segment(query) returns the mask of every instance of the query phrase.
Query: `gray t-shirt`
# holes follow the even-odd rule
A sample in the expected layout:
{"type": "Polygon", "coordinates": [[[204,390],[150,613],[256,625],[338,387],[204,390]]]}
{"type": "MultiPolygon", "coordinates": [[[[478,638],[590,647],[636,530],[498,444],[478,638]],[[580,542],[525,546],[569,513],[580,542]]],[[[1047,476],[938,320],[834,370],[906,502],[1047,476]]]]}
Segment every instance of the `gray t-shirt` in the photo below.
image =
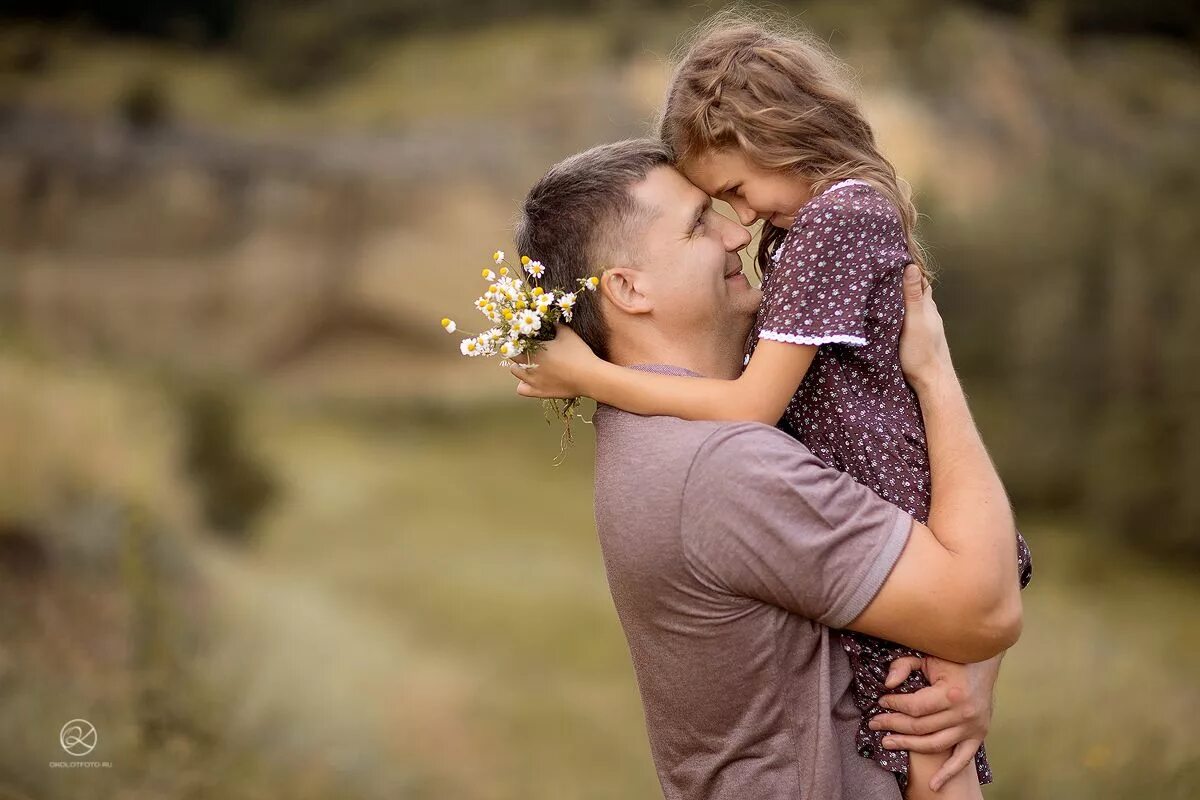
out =
{"type": "MultiPolygon", "coordinates": [[[[759,423],[691,422],[669,417],[643,417],[602,406],[596,416],[595,515],[610,589],[628,643],[639,686],[653,758],[666,800],[900,799],[896,778],[853,749],[859,714],[849,693],[851,673],[847,657],[828,630],[852,622],[878,592],[907,542],[912,519],[845,474],[828,467],[787,434],[759,423]]],[[[642,367],[655,372],[693,374],[673,367],[642,367]]]]}

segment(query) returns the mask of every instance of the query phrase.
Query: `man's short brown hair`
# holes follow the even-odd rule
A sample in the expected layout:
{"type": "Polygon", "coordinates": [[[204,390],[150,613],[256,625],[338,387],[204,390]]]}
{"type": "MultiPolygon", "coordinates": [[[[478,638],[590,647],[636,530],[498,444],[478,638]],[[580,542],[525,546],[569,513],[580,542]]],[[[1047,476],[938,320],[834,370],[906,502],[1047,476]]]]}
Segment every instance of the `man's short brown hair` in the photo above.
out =
{"type": "MultiPolygon", "coordinates": [[[[627,263],[633,256],[627,247],[637,242],[647,214],[629,192],[655,168],[671,164],[669,150],[655,139],[632,139],[596,147],[558,162],[536,183],[525,198],[516,229],[515,241],[519,254],[541,262],[546,269],[541,284],[573,291],[578,279],[596,275],[601,267],[627,263]]],[[[595,293],[580,294],[570,327],[602,358],[608,358],[607,328],[595,293]]]]}

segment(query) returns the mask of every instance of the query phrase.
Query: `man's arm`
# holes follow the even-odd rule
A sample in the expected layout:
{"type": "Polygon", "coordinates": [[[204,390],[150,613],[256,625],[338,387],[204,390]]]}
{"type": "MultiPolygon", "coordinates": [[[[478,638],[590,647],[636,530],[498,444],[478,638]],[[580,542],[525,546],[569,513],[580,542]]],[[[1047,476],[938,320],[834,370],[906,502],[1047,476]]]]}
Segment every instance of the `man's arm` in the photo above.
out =
{"type": "Polygon", "coordinates": [[[1015,530],[1005,494],[972,421],[949,358],[936,308],[921,290],[919,272],[914,297],[909,299],[901,357],[922,401],[931,456],[933,489],[932,529],[918,523],[853,478],[827,466],[785,433],[758,423],[739,423],[718,427],[697,452],[684,487],[681,527],[685,554],[697,578],[723,593],[755,598],[834,628],[849,628],[890,639],[955,662],[984,661],[1015,642],[1022,620],[1016,573],[1015,530]]]}
{"type": "Polygon", "coordinates": [[[906,375],[919,396],[926,428],[932,475],[932,504],[928,527],[915,522],[907,544],[886,582],[866,608],[848,628],[895,640],[954,661],[983,661],[1012,645],[1020,634],[1022,613],[1017,573],[1016,530],[1005,491],[977,431],[952,364],[939,317],[929,290],[912,266],[905,276],[906,316],[900,354],[906,375]]]}

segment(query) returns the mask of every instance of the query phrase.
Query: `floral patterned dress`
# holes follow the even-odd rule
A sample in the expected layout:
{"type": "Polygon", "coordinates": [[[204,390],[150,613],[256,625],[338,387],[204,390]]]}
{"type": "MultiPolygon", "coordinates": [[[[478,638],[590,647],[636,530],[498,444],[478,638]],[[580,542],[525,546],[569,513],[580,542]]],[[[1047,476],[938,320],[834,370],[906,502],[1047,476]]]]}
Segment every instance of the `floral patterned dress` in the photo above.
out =
{"type": "MultiPolygon", "coordinates": [[[[774,265],[764,277],[762,303],[748,347],[747,363],[759,339],[820,346],[813,362],[780,423],[830,466],[847,473],[923,523],[928,519],[930,504],[930,468],[924,427],[917,397],[903,377],[899,359],[899,340],[904,311],[901,278],[910,259],[900,216],[884,195],[863,180],[844,180],[806,203],[774,255],[774,265]]],[[[863,715],[855,743],[859,753],[895,773],[903,786],[907,778],[908,752],[884,750],[881,733],[868,729],[869,718],[883,711],[876,702],[884,693],[914,691],[929,685],[923,673],[914,672],[898,690],[883,686],[891,660],[903,655],[922,655],[908,647],[846,630],[840,634],[854,671],[853,695],[863,715]]],[[[1018,534],[1019,575],[1024,588],[1033,573],[1025,540],[1018,534]]],[[[982,746],[974,759],[981,784],[993,778],[982,746]]]]}

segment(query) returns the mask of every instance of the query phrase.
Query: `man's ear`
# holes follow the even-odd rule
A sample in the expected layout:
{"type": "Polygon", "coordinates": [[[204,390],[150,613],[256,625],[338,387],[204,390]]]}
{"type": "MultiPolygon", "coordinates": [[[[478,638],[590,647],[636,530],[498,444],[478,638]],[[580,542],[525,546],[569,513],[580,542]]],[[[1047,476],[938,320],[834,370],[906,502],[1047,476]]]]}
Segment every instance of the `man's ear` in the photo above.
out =
{"type": "Polygon", "coordinates": [[[601,277],[600,289],[607,301],[626,314],[645,314],[651,311],[650,299],[643,293],[644,274],[637,270],[621,267],[607,269],[601,277]]]}

